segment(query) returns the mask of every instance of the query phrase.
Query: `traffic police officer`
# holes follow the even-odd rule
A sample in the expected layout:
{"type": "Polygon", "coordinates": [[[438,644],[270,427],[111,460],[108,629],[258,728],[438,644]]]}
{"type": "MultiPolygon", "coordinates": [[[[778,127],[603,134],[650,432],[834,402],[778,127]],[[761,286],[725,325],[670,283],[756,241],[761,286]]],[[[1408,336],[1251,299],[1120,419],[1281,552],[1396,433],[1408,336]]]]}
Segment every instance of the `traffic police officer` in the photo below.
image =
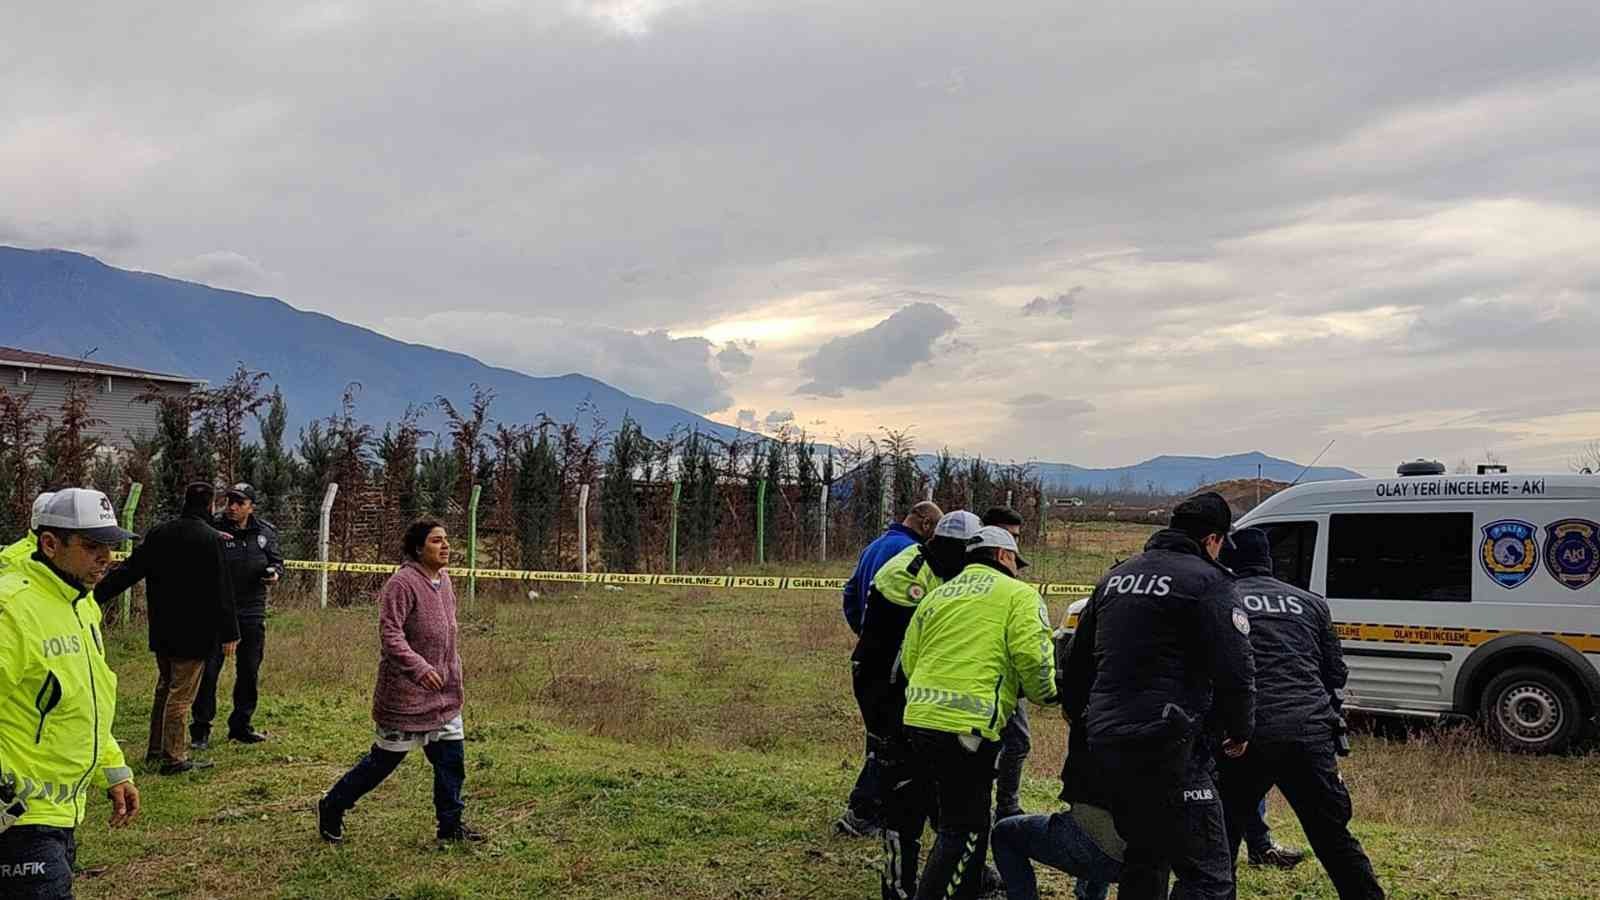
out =
{"type": "Polygon", "coordinates": [[[76,850],[75,830],[84,820],[91,785],[107,792],[112,805],[111,827],[127,825],[139,812],[139,795],[113,730],[118,681],[105,660],[100,609],[89,592],[110,567],[112,547],[135,537],[119,527],[108,499],[98,491],[68,488],[52,496],[37,519],[38,551],[0,574],[0,830],[0,895],[9,898],[70,898],[76,850]]]}
{"type": "Polygon", "coordinates": [[[1000,527],[983,527],[969,544],[968,564],[958,576],[926,596],[911,619],[900,656],[907,683],[904,721],[912,751],[938,805],[937,838],[915,896],[921,900],[976,897],[981,885],[991,821],[991,797],[1002,727],[1022,696],[1044,705],[1056,702],[1055,663],[1044,604],[1036,589],[1014,577],[1022,563],[1014,537],[1000,527]]]}
{"type": "Polygon", "coordinates": [[[1275,784],[1295,811],[1314,852],[1328,872],[1342,900],[1366,900],[1385,897],[1366,854],[1347,828],[1353,808],[1337,768],[1336,753],[1347,752],[1342,715],[1342,696],[1348,672],[1326,600],[1274,578],[1268,535],[1251,527],[1234,533],[1232,545],[1222,550],[1221,561],[1238,575],[1237,589],[1250,621],[1250,639],[1257,665],[1255,729],[1248,751],[1239,757],[1221,759],[1218,771],[1227,821],[1230,855],[1236,854],[1243,829],[1255,814],[1257,804],[1275,784]]]}
{"type": "Polygon", "coordinates": [[[23,562],[35,553],[38,548],[37,530],[41,513],[55,493],[46,492],[38,495],[32,505],[29,530],[22,538],[0,551],[0,572],[4,572],[8,567],[23,562]]]}
{"type": "Polygon", "coordinates": [[[1125,900],[1166,899],[1169,869],[1178,876],[1175,898],[1232,898],[1235,894],[1233,871],[1224,840],[1224,815],[1213,778],[1218,737],[1229,755],[1244,751],[1253,727],[1253,670],[1248,618],[1238,600],[1232,575],[1214,561],[1231,529],[1232,513],[1222,496],[1206,492],[1177,505],[1168,528],[1153,535],[1143,553],[1118,566],[1099,582],[1078,622],[1067,657],[1062,700],[1073,727],[1086,727],[1092,755],[1098,760],[1114,796],[1112,811],[1117,831],[1127,842],[1118,896],[1125,900]]]}
{"type": "Polygon", "coordinates": [[[854,689],[868,733],[868,751],[877,764],[882,846],[882,896],[887,900],[909,897],[914,893],[923,826],[935,811],[926,785],[916,778],[902,722],[906,682],[896,667],[908,624],[921,601],[947,580],[956,577],[965,566],[967,545],[982,525],[976,515],[959,510],[940,517],[927,544],[912,544],[884,564],[873,578],[867,597],[862,633],[852,657],[854,689]]]}

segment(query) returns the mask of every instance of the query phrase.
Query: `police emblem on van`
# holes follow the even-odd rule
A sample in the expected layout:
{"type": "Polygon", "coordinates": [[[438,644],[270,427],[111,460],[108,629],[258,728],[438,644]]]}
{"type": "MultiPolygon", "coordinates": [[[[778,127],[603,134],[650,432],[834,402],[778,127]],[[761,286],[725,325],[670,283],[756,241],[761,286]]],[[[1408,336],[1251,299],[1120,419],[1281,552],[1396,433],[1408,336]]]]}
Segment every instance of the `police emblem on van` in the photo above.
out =
{"type": "Polygon", "coordinates": [[[1498,584],[1508,589],[1513,589],[1527,582],[1537,569],[1539,555],[1536,542],[1537,528],[1530,523],[1518,520],[1500,520],[1483,527],[1484,537],[1480,552],[1480,560],[1487,574],[1498,584]]]}
{"type": "Polygon", "coordinates": [[[1593,583],[1600,574],[1600,524],[1583,519],[1565,519],[1550,524],[1547,528],[1544,557],[1547,569],[1561,584],[1573,590],[1579,590],[1593,583]]]}

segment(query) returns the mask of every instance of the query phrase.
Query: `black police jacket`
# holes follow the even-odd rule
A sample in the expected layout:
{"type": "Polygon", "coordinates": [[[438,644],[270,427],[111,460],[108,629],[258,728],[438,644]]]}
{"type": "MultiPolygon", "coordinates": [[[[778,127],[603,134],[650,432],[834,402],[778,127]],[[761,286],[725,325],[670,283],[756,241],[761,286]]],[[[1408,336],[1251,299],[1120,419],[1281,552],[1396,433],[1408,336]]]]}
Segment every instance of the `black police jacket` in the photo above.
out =
{"type": "Polygon", "coordinates": [[[145,580],[149,625],[149,648],[160,656],[191,660],[209,658],[222,644],[240,639],[232,587],[221,549],[222,537],[212,526],[206,512],[190,510],[149,530],[127,559],[112,569],[95,587],[95,597],[101,604],[145,580]]]}
{"type": "Polygon", "coordinates": [[[1256,660],[1256,691],[1255,736],[1256,740],[1318,740],[1332,737],[1339,722],[1342,696],[1348,673],[1326,601],[1316,594],[1290,586],[1257,569],[1245,569],[1235,585],[1250,620],[1250,641],[1256,660]]]}
{"type": "Polygon", "coordinates": [[[1061,681],[1063,709],[1074,723],[1085,728],[1091,744],[1145,740],[1180,740],[1200,734],[1213,716],[1226,736],[1236,741],[1249,740],[1253,729],[1254,670],[1247,615],[1238,602],[1233,575],[1207,557],[1195,540],[1170,528],[1153,535],[1143,553],[1111,570],[1099,583],[1081,615],[1067,654],[1061,681]]]}
{"type": "Polygon", "coordinates": [[[271,524],[253,515],[241,527],[224,516],[218,517],[214,524],[217,530],[232,536],[223,542],[223,556],[229,571],[238,616],[245,619],[257,619],[265,617],[268,588],[266,580],[274,571],[281,575],[283,568],[283,558],[279,549],[277,532],[271,524]]]}

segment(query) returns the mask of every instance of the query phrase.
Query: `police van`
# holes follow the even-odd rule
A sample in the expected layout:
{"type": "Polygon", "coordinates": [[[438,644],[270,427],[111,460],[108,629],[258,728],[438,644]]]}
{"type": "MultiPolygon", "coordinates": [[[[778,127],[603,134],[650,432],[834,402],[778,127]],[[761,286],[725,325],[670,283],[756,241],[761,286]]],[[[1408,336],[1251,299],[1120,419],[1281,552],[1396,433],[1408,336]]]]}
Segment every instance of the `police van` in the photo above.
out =
{"type": "Polygon", "coordinates": [[[1434,717],[1472,717],[1504,748],[1532,752],[1558,752],[1600,726],[1600,477],[1585,475],[1446,475],[1438,463],[1405,464],[1396,478],[1334,481],[1297,485],[1270,498],[1239,521],[1239,527],[1258,526],[1269,535],[1277,578],[1328,598],[1350,672],[1345,707],[1374,713],[1434,717]]]}

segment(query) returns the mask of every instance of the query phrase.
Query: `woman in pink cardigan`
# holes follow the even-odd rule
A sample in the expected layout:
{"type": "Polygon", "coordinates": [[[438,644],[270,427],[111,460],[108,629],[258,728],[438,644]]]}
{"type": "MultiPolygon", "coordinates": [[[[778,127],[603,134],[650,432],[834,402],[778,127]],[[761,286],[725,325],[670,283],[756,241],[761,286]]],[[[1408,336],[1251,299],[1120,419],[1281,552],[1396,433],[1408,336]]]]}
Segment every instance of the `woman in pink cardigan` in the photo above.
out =
{"type": "Polygon", "coordinates": [[[329,842],[343,841],[343,815],[393,773],[409,751],[420,747],[433,767],[437,836],[442,841],[483,841],[484,836],[462,822],[465,773],[462,670],[457,648],[456,600],[446,568],[451,552],[445,528],[438,521],[422,520],[409,526],[401,543],[406,560],[382,588],[378,597],[381,652],[372,712],[377,728],[376,740],[366,755],[328,791],[318,804],[319,832],[329,842]]]}

